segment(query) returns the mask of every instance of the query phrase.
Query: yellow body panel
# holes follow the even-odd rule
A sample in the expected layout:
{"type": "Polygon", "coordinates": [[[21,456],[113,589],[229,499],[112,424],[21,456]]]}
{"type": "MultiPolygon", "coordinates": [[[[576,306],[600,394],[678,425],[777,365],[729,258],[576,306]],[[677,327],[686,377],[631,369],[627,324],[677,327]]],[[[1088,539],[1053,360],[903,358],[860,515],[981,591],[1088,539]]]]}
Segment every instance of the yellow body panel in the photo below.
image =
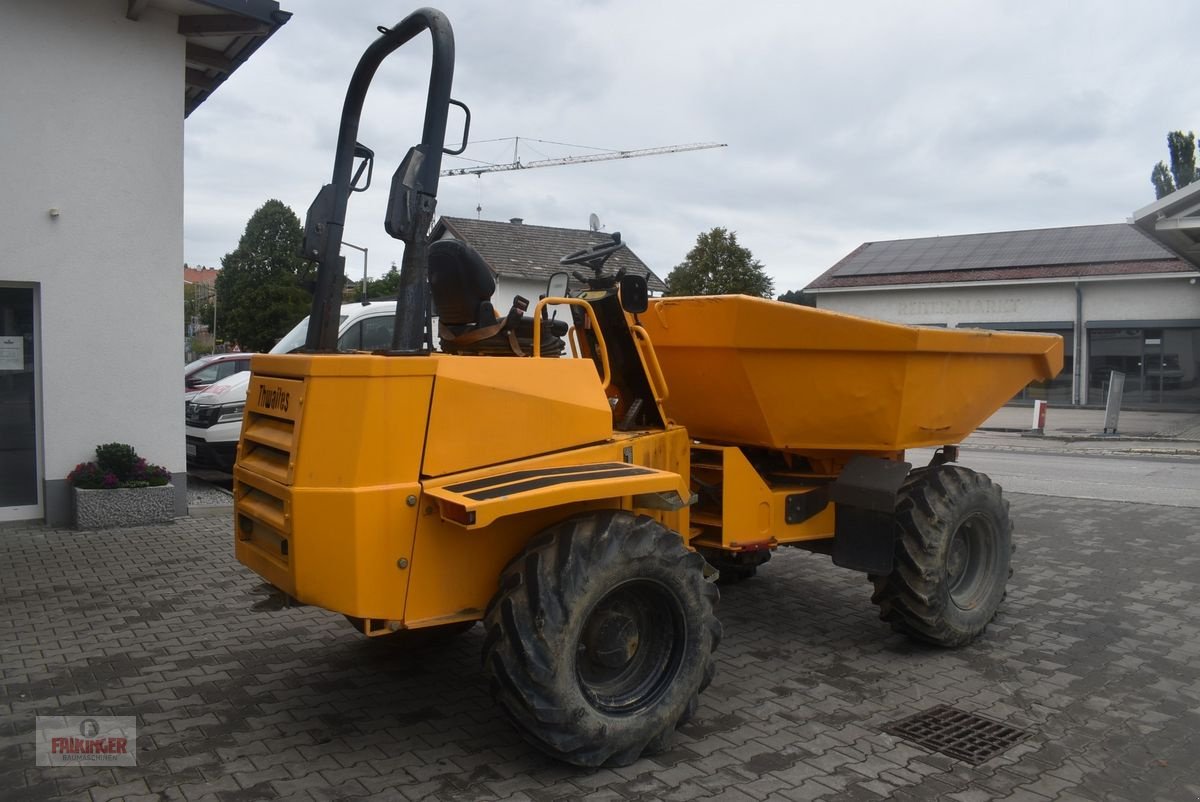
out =
{"type": "Polygon", "coordinates": [[[436,362],[432,360],[408,360],[366,356],[290,356],[254,356],[235,480],[236,556],[286,593],[305,602],[366,617],[398,618],[404,610],[405,574],[396,566],[401,559],[410,559],[417,512],[405,499],[419,495],[418,474],[436,362]]]}
{"type": "Polygon", "coordinates": [[[801,494],[825,494],[823,484],[769,483],[756,471],[739,447],[699,445],[692,446],[699,455],[693,461],[693,477],[709,486],[719,486],[721,497],[720,509],[712,513],[701,508],[692,512],[691,523],[701,526],[701,536],[697,543],[733,551],[789,543],[830,538],[834,533],[834,505],[830,502],[814,515],[796,523],[787,523],[787,504],[789,497],[801,494]]]}
{"type": "Polygon", "coordinates": [[[1051,378],[1062,369],[1062,340],[1059,336],[975,330],[947,330],[899,325],[746,296],[657,298],[640,319],[654,345],[671,395],[664,403],[669,415],[700,440],[761,446],[801,453],[876,453],[959,442],[1031,380],[1051,378]]]}
{"type": "Polygon", "coordinates": [[[595,367],[589,360],[500,357],[460,357],[439,355],[431,358],[437,363],[436,384],[429,414],[428,434],[422,472],[428,476],[439,476],[605,440],[612,434],[612,414],[595,367]]]}
{"type": "MultiPolygon", "coordinates": [[[[254,357],[235,484],[235,549],[238,559],[295,599],[355,617],[414,627],[480,617],[505,564],[544,527],[582,510],[599,507],[634,509],[638,498],[659,493],[686,500],[690,442],[683,430],[613,434],[609,407],[592,362],[583,360],[543,360],[442,355],[402,358],[359,354],[254,357]],[[598,464],[616,466],[589,477],[566,470],[572,480],[524,490],[496,476],[598,464]],[[471,530],[442,516],[440,500],[473,505],[479,525],[471,530]],[[501,491],[480,502],[446,488],[480,482],[501,491]],[[422,461],[433,471],[458,470],[433,478],[422,475],[422,461]]],[[[642,509],[676,531],[688,532],[687,508],[672,510],[642,509]]]]}
{"type": "Polygon", "coordinates": [[[438,501],[443,517],[469,529],[484,528],[500,518],[538,510],[551,506],[609,498],[634,497],[645,494],[670,494],[680,506],[685,506],[690,494],[685,480],[678,473],[617,462],[592,462],[506,471],[481,479],[426,484],[424,493],[438,501]]]}
{"type": "MultiPolygon", "coordinates": [[[[666,511],[635,507],[631,495],[556,505],[550,497],[542,509],[498,519],[484,529],[469,530],[440,516],[436,497],[431,493],[422,498],[405,614],[405,626],[423,626],[450,621],[478,618],[497,588],[497,581],[505,565],[523,549],[528,540],[550,525],[587,509],[614,508],[630,509],[657,519],[667,528],[677,532],[688,532],[688,508],[666,511]]],[[[504,473],[591,463],[624,462],[674,474],[682,480],[688,473],[690,443],[684,430],[674,428],[666,431],[618,434],[609,442],[507,464],[504,473]]],[[[483,469],[427,482],[429,489],[480,479],[498,474],[495,469],[483,469]]]]}

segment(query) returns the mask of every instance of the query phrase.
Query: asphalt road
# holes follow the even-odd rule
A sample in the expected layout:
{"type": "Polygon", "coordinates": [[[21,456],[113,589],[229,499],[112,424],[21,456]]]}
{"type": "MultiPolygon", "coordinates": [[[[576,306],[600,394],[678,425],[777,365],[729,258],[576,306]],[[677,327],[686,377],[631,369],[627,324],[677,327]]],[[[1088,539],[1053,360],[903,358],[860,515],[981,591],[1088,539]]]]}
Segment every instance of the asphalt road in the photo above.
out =
{"type": "MultiPolygon", "coordinates": [[[[1200,459],[1184,457],[1143,457],[1112,455],[1072,455],[975,449],[964,447],[960,453],[960,464],[987,474],[1008,492],[1043,496],[1139,503],[1180,507],[1200,508],[1200,459]]],[[[926,464],[932,456],[933,450],[915,449],[908,452],[908,460],[915,465],[926,464]]]]}

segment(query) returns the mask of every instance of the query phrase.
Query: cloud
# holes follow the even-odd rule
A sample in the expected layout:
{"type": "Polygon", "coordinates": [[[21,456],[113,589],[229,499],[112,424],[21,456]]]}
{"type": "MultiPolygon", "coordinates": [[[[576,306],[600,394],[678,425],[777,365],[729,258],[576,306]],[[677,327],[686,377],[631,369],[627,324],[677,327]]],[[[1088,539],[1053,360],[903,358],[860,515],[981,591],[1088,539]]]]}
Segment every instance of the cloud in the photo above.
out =
{"type": "MultiPolygon", "coordinates": [[[[780,291],[802,286],[864,241],[1119,221],[1153,198],[1148,175],[1171,128],[1197,128],[1200,88],[1182,78],[1200,11],[1164,2],[1062,5],[1019,2],[899,4],[870,0],[849,4],[673,2],[483,3],[454,0],[443,7],[455,28],[457,59],[454,95],[472,107],[472,144],[466,155],[481,161],[509,160],[511,143],[485,141],[515,136],[620,150],[698,141],[726,142],[729,148],[586,165],[443,179],[438,211],[455,216],[522,217],[535,224],[584,227],[594,211],[663,276],[681,260],[700,232],[717,225],[733,229],[773,275],[780,291]]],[[[249,214],[269,197],[279,197],[301,214],[329,176],[345,84],[376,26],[398,21],[394,4],[367,0],[350,4],[281,0],[294,17],[187,121],[186,260],[211,265],[235,246],[249,214]]],[[[345,238],[371,248],[371,273],[381,274],[403,249],[383,233],[382,218],[390,175],[407,148],[419,138],[429,60],[429,43],[421,36],[383,64],[367,98],[359,139],[377,151],[375,187],[352,200],[345,238]]],[[[521,160],[586,151],[527,141],[521,160]]],[[[448,139],[457,140],[460,117],[453,111],[448,139]]]]}

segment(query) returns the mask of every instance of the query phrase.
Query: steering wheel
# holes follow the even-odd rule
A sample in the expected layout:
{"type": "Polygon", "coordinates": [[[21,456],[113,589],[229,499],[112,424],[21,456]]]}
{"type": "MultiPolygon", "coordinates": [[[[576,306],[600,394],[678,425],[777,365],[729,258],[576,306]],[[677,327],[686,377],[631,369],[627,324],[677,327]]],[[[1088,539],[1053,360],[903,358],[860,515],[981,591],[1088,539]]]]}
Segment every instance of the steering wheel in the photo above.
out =
{"type": "Polygon", "coordinates": [[[583,264],[599,271],[604,261],[618,251],[627,246],[620,239],[618,234],[614,234],[612,242],[603,243],[576,251],[561,258],[560,265],[570,265],[583,264]]]}

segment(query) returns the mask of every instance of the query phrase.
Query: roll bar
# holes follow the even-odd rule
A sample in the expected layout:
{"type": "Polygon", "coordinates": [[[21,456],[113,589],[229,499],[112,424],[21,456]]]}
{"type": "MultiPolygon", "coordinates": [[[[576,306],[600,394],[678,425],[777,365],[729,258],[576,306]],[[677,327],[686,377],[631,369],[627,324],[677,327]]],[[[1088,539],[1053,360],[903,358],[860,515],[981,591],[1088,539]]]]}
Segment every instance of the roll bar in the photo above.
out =
{"type": "Polygon", "coordinates": [[[433,54],[421,144],[410,149],[393,177],[385,225],[388,234],[406,243],[401,268],[392,352],[407,354],[424,353],[428,302],[426,273],[429,230],[434,214],[449,109],[450,101],[454,62],[454,42],[451,24],[440,11],[422,7],[391,28],[379,27],[381,36],[370,45],[360,59],[347,90],[341,116],[332,182],[322,187],[307,212],[302,256],[319,264],[305,347],[309,351],[335,351],[345,267],[340,252],[356,151],[370,153],[356,143],[365,94],[379,66],[386,57],[426,29],[432,34],[433,54]]]}

